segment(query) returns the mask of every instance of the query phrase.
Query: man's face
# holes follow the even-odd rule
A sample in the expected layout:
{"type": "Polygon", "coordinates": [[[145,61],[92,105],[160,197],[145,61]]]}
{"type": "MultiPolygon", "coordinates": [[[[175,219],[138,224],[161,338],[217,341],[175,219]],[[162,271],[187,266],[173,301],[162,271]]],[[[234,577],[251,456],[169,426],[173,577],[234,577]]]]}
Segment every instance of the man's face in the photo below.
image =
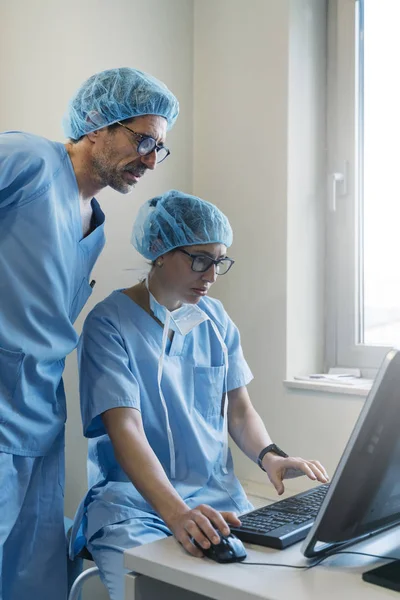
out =
{"type": "MultiPolygon", "coordinates": [[[[131,192],[136,183],[148,169],[153,170],[156,165],[157,155],[155,150],[144,156],[140,156],[136,150],[141,138],[136,136],[125,128],[118,125],[112,128],[104,128],[91,137],[92,145],[92,166],[95,178],[101,188],[108,186],[121,193],[125,194],[131,192]]],[[[136,133],[154,138],[159,145],[164,144],[166,136],[167,122],[165,118],[153,115],[145,115],[123,122],[136,133]]]]}

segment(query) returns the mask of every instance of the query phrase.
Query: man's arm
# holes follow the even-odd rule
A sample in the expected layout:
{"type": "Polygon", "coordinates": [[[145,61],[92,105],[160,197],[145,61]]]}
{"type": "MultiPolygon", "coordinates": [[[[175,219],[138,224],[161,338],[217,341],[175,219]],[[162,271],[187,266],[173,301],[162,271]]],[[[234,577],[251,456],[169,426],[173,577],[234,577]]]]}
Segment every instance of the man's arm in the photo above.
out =
{"type": "Polygon", "coordinates": [[[45,186],[48,182],[48,176],[45,156],[42,156],[41,151],[45,148],[32,147],[33,143],[29,136],[23,133],[16,132],[0,133],[0,210],[11,206],[17,204],[21,205],[27,202],[45,186]]]}
{"type": "MultiPolygon", "coordinates": [[[[228,392],[229,403],[228,408],[228,422],[229,432],[232,438],[238,446],[252,461],[256,462],[261,450],[271,443],[271,439],[262,420],[252,404],[246,387],[243,386],[228,392]]],[[[328,482],[328,476],[323,466],[317,461],[308,461],[298,457],[292,457],[284,458],[270,452],[264,456],[262,464],[279,495],[283,493],[284,487],[282,480],[294,469],[306,474],[311,479],[324,483],[328,482]]]]}
{"type": "Polygon", "coordinates": [[[161,517],[187,551],[195,556],[203,555],[191,542],[192,537],[204,548],[208,548],[211,540],[214,544],[219,541],[215,528],[225,535],[229,533],[228,521],[234,525],[241,525],[234,513],[228,512],[219,512],[206,505],[201,505],[193,509],[189,508],[176,491],[170,482],[160,462],[149,444],[144,431],[140,412],[136,409],[119,407],[108,410],[102,413],[102,420],[113,445],[116,458],[122,468],[139,491],[161,517]]]}

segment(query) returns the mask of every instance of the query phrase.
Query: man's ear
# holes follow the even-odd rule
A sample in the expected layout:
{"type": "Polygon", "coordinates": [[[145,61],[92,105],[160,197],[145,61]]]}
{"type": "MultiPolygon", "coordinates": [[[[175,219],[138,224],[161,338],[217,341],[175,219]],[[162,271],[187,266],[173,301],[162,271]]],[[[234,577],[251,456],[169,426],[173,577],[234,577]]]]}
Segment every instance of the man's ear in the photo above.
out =
{"type": "Polygon", "coordinates": [[[86,134],[90,141],[94,143],[102,133],[101,132],[106,128],[107,124],[103,115],[96,111],[92,109],[86,116],[86,121],[94,125],[97,129],[86,134]]]}
{"type": "Polygon", "coordinates": [[[102,130],[96,130],[86,134],[86,136],[90,141],[91,143],[95,143],[100,136],[102,130]]]}

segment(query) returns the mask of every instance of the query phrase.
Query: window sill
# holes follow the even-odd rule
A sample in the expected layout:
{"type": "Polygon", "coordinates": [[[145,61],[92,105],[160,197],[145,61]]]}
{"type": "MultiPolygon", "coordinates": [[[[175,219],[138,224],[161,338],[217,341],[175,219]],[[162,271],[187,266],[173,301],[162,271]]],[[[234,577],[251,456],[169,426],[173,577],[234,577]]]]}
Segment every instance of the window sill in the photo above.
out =
{"type": "MultiPolygon", "coordinates": [[[[303,486],[301,489],[297,489],[296,484],[292,485],[297,479],[284,481],[285,489],[283,495],[278,496],[274,487],[268,480],[267,476],[265,474],[265,481],[262,483],[247,479],[240,479],[240,482],[247,496],[256,509],[257,508],[270,504],[304,491],[303,486]]],[[[303,477],[299,479],[306,481],[303,477]]],[[[306,487],[311,487],[311,482],[310,485],[306,487]]]]}
{"type": "Polygon", "coordinates": [[[290,379],[284,380],[284,385],[289,388],[294,389],[306,390],[320,393],[341,394],[365,397],[367,396],[371,388],[372,384],[371,380],[364,379],[360,378],[360,383],[356,385],[335,384],[323,382],[299,381],[301,380],[290,379]]]}
{"type": "Polygon", "coordinates": [[[273,486],[268,481],[267,476],[265,483],[262,483],[247,479],[241,479],[240,482],[247,495],[251,498],[252,503],[256,506],[262,506],[276,500],[276,492],[273,486]]]}

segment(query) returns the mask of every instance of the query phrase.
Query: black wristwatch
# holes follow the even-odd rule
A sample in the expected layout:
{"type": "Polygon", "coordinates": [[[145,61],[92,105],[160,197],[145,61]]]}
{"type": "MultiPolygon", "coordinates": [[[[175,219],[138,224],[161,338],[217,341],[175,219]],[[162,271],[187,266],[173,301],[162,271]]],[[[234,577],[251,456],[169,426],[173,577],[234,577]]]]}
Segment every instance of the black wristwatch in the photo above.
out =
{"type": "Polygon", "coordinates": [[[262,465],[262,461],[264,457],[268,452],[272,452],[279,456],[280,456],[285,458],[289,456],[275,444],[273,443],[263,449],[260,453],[258,457],[257,462],[258,465],[264,472],[265,470],[262,465]]]}

